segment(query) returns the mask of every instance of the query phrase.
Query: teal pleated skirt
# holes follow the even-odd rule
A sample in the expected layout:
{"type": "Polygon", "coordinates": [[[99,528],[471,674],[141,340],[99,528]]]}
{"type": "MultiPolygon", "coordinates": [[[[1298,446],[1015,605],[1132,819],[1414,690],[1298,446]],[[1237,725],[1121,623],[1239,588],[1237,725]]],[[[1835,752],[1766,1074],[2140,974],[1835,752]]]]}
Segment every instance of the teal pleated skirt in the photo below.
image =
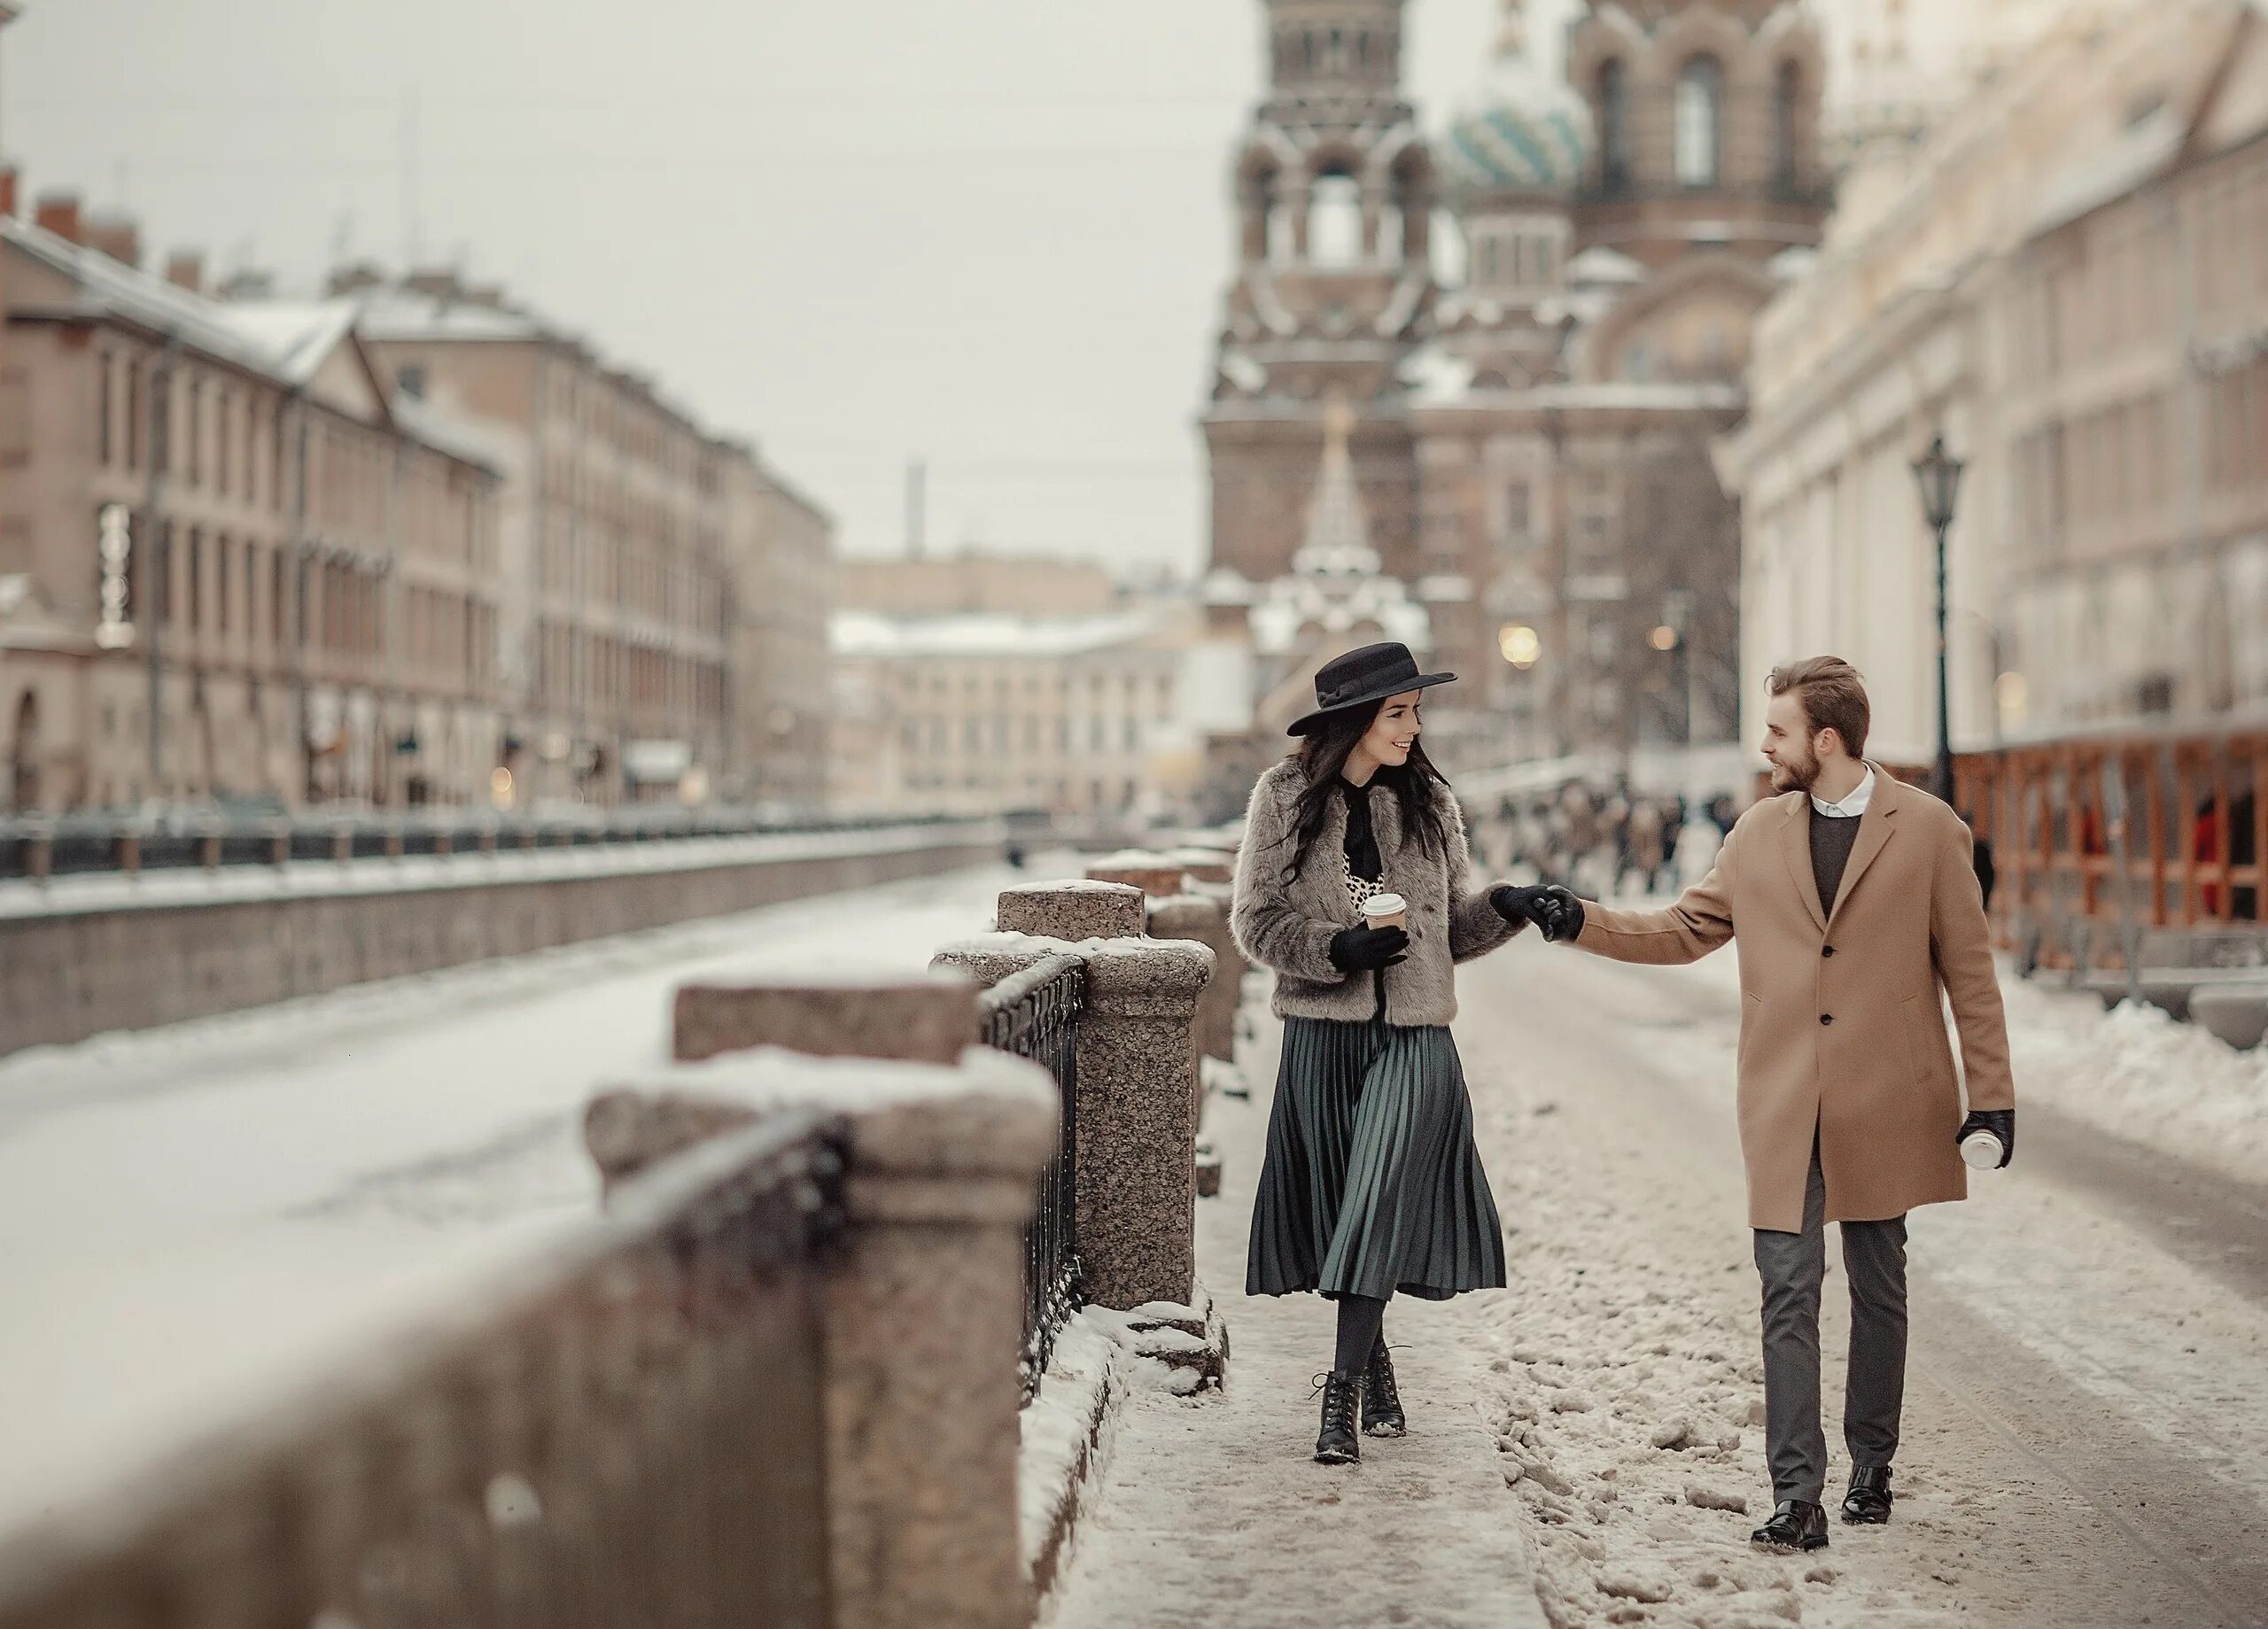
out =
{"type": "Polygon", "coordinates": [[[1255,1198],[1248,1251],[1247,1293],[1276,1295],[1305,1291],[1383,1298],[1400,1293],[1434,1300],[1506,1283],[1501,1222],[1474,1141],[1471,1098],[1449,1028],[1287,1018],[1264,1160],[1255,1198]]]}

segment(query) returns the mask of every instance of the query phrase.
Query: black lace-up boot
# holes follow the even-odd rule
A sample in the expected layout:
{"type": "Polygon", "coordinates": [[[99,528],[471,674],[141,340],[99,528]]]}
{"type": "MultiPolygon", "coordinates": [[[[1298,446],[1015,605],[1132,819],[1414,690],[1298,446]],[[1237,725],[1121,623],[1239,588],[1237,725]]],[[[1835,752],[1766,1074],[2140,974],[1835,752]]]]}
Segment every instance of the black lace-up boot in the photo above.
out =
{"type": "Polygon", "coordinates": [[[1355,1410],[1363,1377],[1355,1373],[1335,1371],[1316,1378],[1322,1396],[1320,1431],[1314,1456],[1318,1463],[1340,1464],[1357,1462],[1360,1457],[1359,1439],[1355,1427],[1355,1410]]]}
{"type": "Polygon", "coordinates": [[[1407,1435],[1407,1422],[1387,1347],[1382,1340],[1375,1346],[1363,1376],[1361,1407],[1362,1430],[1364,1434],[1379,1438],[1400,1438],[1407,1435]]]}

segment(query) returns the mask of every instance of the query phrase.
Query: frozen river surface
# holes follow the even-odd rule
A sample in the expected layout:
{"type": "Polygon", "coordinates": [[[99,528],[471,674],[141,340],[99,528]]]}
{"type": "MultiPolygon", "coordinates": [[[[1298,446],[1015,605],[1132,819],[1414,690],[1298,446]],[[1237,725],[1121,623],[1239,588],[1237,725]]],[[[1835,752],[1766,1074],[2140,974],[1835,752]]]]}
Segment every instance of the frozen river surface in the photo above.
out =
{"type": "Polygon", "coordinates": [[[454,1276],[478,1270],[536,1230],[593,1205],[596,1184],[579,1144],[579,1112],[594,1084],[664,1058],[670,993],[685,980],[862,968],[919,971],[939,942],[983,927],[1007,872],[986,868],[837,896],[169,1028],[24,1052],[0,1061],[0,1529],[103,1485],[120,1469],[238,1409],[329,1354],[349,1352],[454,1276]]]}

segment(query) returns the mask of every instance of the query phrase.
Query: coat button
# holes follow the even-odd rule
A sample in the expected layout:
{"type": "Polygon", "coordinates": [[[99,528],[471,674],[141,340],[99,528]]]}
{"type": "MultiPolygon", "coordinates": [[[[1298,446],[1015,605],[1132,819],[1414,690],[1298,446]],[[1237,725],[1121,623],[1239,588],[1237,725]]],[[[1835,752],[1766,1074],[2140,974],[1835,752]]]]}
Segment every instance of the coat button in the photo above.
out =
{"type": "Polygon", "coordinates": [[[1831,944],[1823,946],[1821,954],[1823,958],[1833,958],[1836,954],[1836,949],[1831,944]]]}
{"type": "Polygon", "coordinates": [[[1819,1020],[1822,1026],[1831,1025],[1834,1021],[1833,1014],[1821,1014],[1819,1020]]]}

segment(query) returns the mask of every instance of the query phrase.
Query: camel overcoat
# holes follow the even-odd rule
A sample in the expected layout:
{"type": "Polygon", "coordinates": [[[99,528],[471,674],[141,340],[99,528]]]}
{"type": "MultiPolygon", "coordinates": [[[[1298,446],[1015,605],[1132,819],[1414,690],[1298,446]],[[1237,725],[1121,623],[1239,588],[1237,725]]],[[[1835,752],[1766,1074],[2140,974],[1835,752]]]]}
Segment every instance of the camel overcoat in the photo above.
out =
{"type": "Polygon", "coordinates": [[[1619,961],[1658,965],[1691,962],[1734,939],[1743,998],[1738,1051],[1738,1116],[1753,1228],[1799,1231],[1815,1128],[1829,1220],[1887,1220],[1923,1204],[1966,1198],[1966,1171],[1954,1140],[1965,1110],[1939,995],[1949,997],[1961,1039],[1969,1108],[2012,1109],[2014,1094],[2003,1009],[1967,826],[1946,803],[1879,770],[1831,914],[1822,910],[1809,850],[1811,798],[1798,792],[1757,803],[1733,827],[1710,874],[1664,911],[1619,911],[1587,902],[1581,947],[1619,961]]]}
{"type": "Polygon", "coordinates": [[[1283,875],[1296,848],[1296,802],[1309,782],[1296,758],[1285,758],[1259,776],[1249,803],[1234,880],[1230,923],[1235,942],[1249,958],[1277,972],[1271,1010],[1278,1015],[1363,1022],[1375,1014],[1382,981],[1386,1020],[1410,1027],[1447,1026],[1457,1012],[1452,964],[1472,958],[1509,941],[1522,924],[1508,924],[1490,904],[1487,887],[1472,886],[1467,837],[1456,799],[1444,782],[1432,784],[1433,803],[1448,840],[1444,853],[1403,834],[1397,795],[1378,782],[1348,794],[1366,798],[1385,872],[1384,886],[1407,899],[1410,946],[1404,960],[1379,973],[1343,974],[1329,958],[1331,937],[1360,920],[1347,888],[1343,857],[1347,820],[1343,799],[1332,800],[1324,825],[1298,873],[1283,875]]]}

